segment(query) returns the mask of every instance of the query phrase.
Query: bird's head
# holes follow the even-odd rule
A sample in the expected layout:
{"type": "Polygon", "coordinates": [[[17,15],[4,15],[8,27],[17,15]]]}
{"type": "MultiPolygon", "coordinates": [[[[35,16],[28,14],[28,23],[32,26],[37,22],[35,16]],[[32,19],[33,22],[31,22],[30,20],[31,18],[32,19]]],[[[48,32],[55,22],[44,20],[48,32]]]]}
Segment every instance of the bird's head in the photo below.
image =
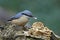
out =
{"type": "Polygon", "coordinates": [[[38,19],[31,14],[33,13],[28,10],[25,10],[21,12],[21,14],[27,16],[29,18],[31,18],[38,19]]]}

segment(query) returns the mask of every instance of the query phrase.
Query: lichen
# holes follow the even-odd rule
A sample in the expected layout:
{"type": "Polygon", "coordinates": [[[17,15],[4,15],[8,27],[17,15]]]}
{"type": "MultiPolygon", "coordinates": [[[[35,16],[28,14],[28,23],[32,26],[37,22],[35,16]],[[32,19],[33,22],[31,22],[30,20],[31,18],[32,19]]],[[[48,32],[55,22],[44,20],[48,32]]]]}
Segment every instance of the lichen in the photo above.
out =
{"type": "MultiPolygon", "coordinates": [[[[33,23],[31,30],[30,28],[29,31],[27,31],[29,35],[29,36],[37,38],[41,38],[45,40],[50,40],[51,34],[52,31],[46,27],[43,26],[45,25],[41,22],[37,22],[33,23]]],[[[25,36],[27,34],[26,32],[25,36]]]]}
{"type": "Polygon", "coordinates": [[[2,38],[4,40],[9,40],[10,39],[11,40],[15,39],[18,40],[16,39],[20,37],[22,39],[26,39],[27,40],[27,38],[30,40],[30,39],[31,38],[31,40],[33,40],[33,38],[46,40],[51,40],[51,36],[53,39],[53,35],[55,36],[55,34],[53,32],[53,31],[48,28],[47,29],[47,25],[46,27],[42,22],[37,22],[33,23],[31,27],[33,27],[27,30],[28,31],[22,29],[24,28],[19,29],[21,30],[18,30],[14,28],[19,27],[21,27],[16,25],[17,24],[7,24],[6,27],[5,25],[3,30],[0,30],[0,38],[2,38]],[[52,35],[51,33],[52,33],[53,33],[52,35]],[[27,37],[31,37],[29,38],[27,37]],[[12,37],[13,39],[11,39],[12,37]],[[8,38],[9,39],[7,39],[7,38],[8,38]]]}

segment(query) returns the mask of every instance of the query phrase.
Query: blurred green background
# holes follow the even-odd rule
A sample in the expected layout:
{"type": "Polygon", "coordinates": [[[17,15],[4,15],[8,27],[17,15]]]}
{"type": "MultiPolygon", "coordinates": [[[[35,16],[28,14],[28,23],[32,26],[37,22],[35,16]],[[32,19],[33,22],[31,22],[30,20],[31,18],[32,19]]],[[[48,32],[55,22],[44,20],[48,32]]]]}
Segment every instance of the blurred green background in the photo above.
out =
{"type": "Polygon", "coordinates": [[[31,23],[35,22],[35,21],[40,21],[43,22],[45,25],[48,26],[49,28],[52,29],[56,34],[60,35],[60,0],[0,0],[0,6],[5,8],[14,12],[16,12],[16,13],[20,11],[23,11],[24,10],[27,9],[27,10],[30,10],[33,13],[34,16],[36,16],[38,18],[38,20],[31,19],[30,21],[31,21],[31,23]],[[32,20],[32,21],[31,20],[32,20]]]}

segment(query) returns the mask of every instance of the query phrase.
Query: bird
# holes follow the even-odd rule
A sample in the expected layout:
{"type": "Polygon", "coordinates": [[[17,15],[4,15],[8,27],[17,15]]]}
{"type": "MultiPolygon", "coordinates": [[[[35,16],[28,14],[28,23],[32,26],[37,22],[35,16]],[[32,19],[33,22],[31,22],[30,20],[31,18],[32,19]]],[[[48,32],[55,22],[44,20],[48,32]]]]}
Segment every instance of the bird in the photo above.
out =
{"type": "Polygon", "coordinates": [[[25,11],[19,12],[15,15],[9,18],[11,19],[7,20],[9,21],[13,24],[20,25],[18,26],[23,26],[24,27],[31,17],[32,18],[36,19],[38,18],[33,16],[31,11],[27,10],[23,10],[25,11]]]}
{"type": "MultiPolygon", "coordinates": [[[[10,21],[12,24],[15,24],[18,25],[18,27],[15,28],[19,30],[19,29],[22,29],[22,28],[24,29],[28,27],[25,27],[25,25],[28,23],[30,18],[34,18],[34,19],[37,19],[38,18],[32,15],[32,12],[28,10],[24,10],[24,11],[19,12],[17,14],[11,17],[10,18],[8,21],[10,21]],[[19,28],[19,26],[21,27],[19,28]]],[[[28,28],[29,28],[29,27],[28,28]]]]}

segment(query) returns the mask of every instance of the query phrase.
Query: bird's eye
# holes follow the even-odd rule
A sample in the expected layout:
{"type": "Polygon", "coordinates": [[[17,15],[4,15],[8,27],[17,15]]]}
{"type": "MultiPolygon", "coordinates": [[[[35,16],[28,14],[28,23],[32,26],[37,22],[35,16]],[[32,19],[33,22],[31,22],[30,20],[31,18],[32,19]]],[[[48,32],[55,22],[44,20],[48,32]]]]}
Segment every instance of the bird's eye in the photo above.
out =
{"type": "Polygon", "coordinates": [[[22,14],[24,14],[23,12],[22,14]]]}
{"type": "Polygon", "coordinates": [[[27,15],[28,14],[22,13],[23,15],[27,15]]]}
{"type": "Polygon", "coordinates": [[[21,14],[23,15],[30,16],[24,13],[21,14]]]}

